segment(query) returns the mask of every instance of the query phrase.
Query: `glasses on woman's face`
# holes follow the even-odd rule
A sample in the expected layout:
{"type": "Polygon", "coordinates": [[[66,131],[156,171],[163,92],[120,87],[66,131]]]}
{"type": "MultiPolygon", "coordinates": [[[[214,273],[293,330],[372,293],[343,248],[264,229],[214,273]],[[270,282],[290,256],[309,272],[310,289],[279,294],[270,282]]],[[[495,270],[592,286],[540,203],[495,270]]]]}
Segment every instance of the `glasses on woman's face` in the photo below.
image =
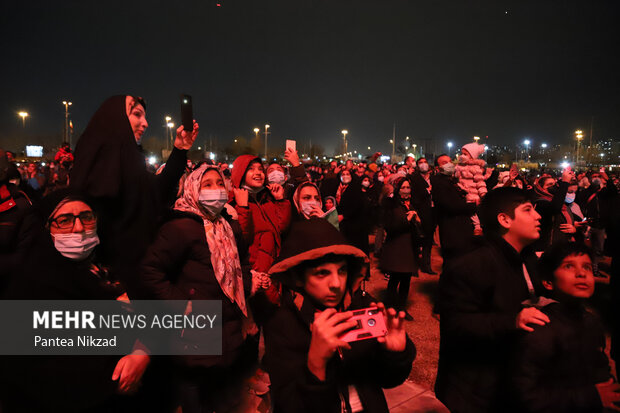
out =
{"type": "Polygon", "coordinates": [[[50,222],[55,224],[58,228],[63,229],[73,229],[74,227],[76,218],[78,218],[84,227],[92,227],[96,226],[97,221],[96,217],[92,211],[82,211],[78,215],[70,214],[63,214],[56,217],[50,220],[50,222]]]}

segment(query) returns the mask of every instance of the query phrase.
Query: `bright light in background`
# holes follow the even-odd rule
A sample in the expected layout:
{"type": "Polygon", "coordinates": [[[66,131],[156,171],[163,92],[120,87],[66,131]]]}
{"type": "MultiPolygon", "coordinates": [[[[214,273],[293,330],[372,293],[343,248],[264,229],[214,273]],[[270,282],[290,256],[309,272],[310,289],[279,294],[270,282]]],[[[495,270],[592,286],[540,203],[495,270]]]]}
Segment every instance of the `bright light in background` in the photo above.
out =
{"type": "Polygon", "coordinates": [[[209,157],[211,160],[215,160],[215,155],[212,151],[209,156],[209,157]]]}
{"type": "Polygon", "coordinates": [[[448,148],[452,148],[453,144],[452,142],[448,142],[447,144],[448,148]]]}
{"type": "Polygon", "coordinates": [[[384,155],[383,154],[380,158],[381,162],[386,162],[390,160],[390,156],[384,155]]]}
{"type": "Polygon", "coordinates": [[[154,165],[156,163],[157,159],[153,156],[149,157],[149,161],[148,159],[150,165],[154,165]]]}
{"type": "Polygon", "coordinates": [[[233,164],[231,164],[233,163],[229,164],[229,168],[232,169],[233,168],[233,164]]]}
{"type": "Polygon", "coordinates": [[[484,151],[488,151],[489,148],[486,144],[484,147],[484,151]]]}
{"type": "Polygon", "coordinates": [[[546,143],[542,143],[541,146],[543,148],[547,148],[548,145],[546,143]]]}
{"type": "Polygon", "coordinates": [[[170,122],[168,122],[167,125],[169,128],[173,128],[174,127],[174,123],[170,122]]]}
{"type": "Polygon", "coordinates": [[[43,162],[42,161],[41,166],[45,167],[47,165],[45,164],[47,163],[43,162]]]}
{"type": "Polygon", "coordinates": [[[570,167],[570,163],[568,162],[562,162],[561,165],[562,168],[565,169],[569,167],[570,167]]]}
{"type": "Polygon", "coordinates": [[[530,145],[530,141],[529,139],[525,139],[524,142],[524,143],[526,146],[530,145]]]}

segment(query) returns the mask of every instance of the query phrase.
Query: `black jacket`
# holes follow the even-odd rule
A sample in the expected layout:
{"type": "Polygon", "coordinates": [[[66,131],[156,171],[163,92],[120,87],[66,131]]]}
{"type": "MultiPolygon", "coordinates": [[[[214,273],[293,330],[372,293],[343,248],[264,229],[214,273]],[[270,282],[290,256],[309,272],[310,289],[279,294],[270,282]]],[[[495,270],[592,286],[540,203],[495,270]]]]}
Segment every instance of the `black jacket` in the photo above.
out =
{"type": "Polygon", "coordinates": [[[598,318],[579,305],[570,305],[555,302],[542,309],[550,317],[550,323],[536,327],[533,332],[524,333],[521,337],[514,361],[513,383],[519,402],[518,409],[522,412],[556,412],[560,413],[593,412],[602,411],[602,406],[595,384],[604,382],[611,378],[607,357],[604,352],[605,340],[603,329],[598,318]]]}
{"type": "MultiPolygon", "coordinates": [[[[243,315],[238,307],[223,292],[216,278],[211,262],[211,254],[206,238],[203,222],[197,215],[174,211],[172,218],[162,226],[153,244],[149,247],[141,266],[140,277],[145,289],[143,294],[147,299],[164,300],[219,300],[222,304],[222,356],[198,356],[186,357],[182,360],[186,365],[207,367],[231,365],[239,357],[243,342],[242,331],[243,315]]],[[[245,258],[238,221],[229,220],[236,237],[240,258],[245,258]]],[[[241,266],[244,271],[244,288],[248,297],[251,286],[250,266],[241,266]]],[[[190,343],[192,337],[183,338],[190,343]]],[[[200,340],[196,340],[195,345],[200,345],[200,340]]]]}
{"type": "Polygon", "coordinates": [[[416,273],[418,268],[417,260],[420,239],[419,234],[420,230],[416,228],[415,217],[410,221],[406,220],[408,211],[414,210],[412,202],[409,209],[401,202],[393,198],[389,198],[384,201],[384,205],[382,209],[383,215],[383,225],[385,229],[386,235],[380,258],[380,266],[383,271],[388,273],[392,272],[405,273],[416,273]]]}
{"type": "Polygon", "coordinates": [[[453,178],[438,173],[431,178],[432,190],[432,197],[436,210],[440,239],[442,250],[446,250],[456,252],[466,252],[470,250],[473,242],[473,233],[474,227],[470,217],[477,212],[475,204],[466,202],[464,193],[455,184],[453,178]]]}
{"type": "Polygon", "coordinates": [[[487,241],[486,245],[455,259],[442,274],[439,285],[440,323],[440,350],[438,372],[435,390],[438,398],[453,412],[476,412],[501,411],[508,378],[506,371],[517,335],[516,317],[522,308],[522,302],[530,297],[521,266],[525,263],[535,288],[540,292],[540,285],[535,273],[536,255],[525,251],[520,255],[503,238],[487,241]]]}
{"type": "Polygon", "coordinates": [[[562,239],[562,236],[553,233],[559,230],[559,225],[556,221],[561,214],[569,184],[565,182],[560,182],[551,200],[541,198],[535,199],[535,206],[536,210],[541,216],[540,223],[541,227],[540,234],[540,238],[534,243],[534,248],[539,251],[544,251],[551,243],[553,238],[554,243],[558,237],[562,239]]]}
{"type": "MultiPolygon", "coordinates": [[[[264,326],[266,352],[263,361],[272,383],[271,387],[275,413],[305,412],[312,413],[340,413],[342,396],[348,406],[348,385],[354,384],[366,413],[387,413],[388,409],[382,388],[390,388],[399,385],[408,377],[415,354],[415,346],[408,338],[406,350],[397,353],[385,351],[375,339],[361,341],[351,344],[351,350],[344,351],[342,360],[336,354],[328,363],[326,381],[321,381],[314,376],[307,367],[307,357],[311,339],[310,325],[313,319],[316,309],[307,298],[299,310],[290,294],[287,290],[283,295],[282,305],[264,326]]],[[[363,296],[359,290],[354,295],[349,309],[356,309],[368,307],[373,299],[369,295],[363,296]]]]}
{"type": "Polygon", "coordinates": [[[432,205],[432,200],[431,191],[429,191],[429,184],[418,171],[410,175],[410,179],[412,188],[411,198],[416,210],[420,217],[423,231],[425,236],[432,237],[434,231],[436,226],[436,222],[432,205]]]}

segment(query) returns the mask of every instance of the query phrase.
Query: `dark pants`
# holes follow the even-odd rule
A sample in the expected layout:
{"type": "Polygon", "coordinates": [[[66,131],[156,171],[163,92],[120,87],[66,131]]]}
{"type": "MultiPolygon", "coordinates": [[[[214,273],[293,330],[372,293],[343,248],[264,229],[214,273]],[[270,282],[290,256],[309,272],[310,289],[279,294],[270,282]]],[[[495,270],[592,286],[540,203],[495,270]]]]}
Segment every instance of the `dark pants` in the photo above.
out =
{"type": "Polygon", "coordinates": [[[399,310],[406,311],[412,273],[405,273],[389,272],[389,279],[387,288],[391,303],[395,307],[399,310]]]}
{"type": "Polygon", "coordinates": [[[422,237],[421,244],[422,248],[421,261],[421,269],[426,272],[431,270],[431,255],[433,243],[433,238],[432,234],[422,237]]]}

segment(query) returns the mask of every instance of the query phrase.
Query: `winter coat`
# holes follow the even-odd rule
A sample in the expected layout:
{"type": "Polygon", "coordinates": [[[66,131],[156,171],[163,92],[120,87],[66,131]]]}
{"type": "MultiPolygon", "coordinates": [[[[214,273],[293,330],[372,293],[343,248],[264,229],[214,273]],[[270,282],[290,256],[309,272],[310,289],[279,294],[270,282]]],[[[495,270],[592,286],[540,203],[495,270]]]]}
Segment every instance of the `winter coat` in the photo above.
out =
{"type": "Polygon", "coordinates": [[[611,378],[607,356],[604,352],[605,344],[605,335],[599,319],[580,305],[570,305],[555,302],[541,309],[548,316],[551,322],[543,326],[536,326],[533,332],[522,334],[514,360],[513,386],[519,401],[519,411],[528,413],[541,412],[583,413],[602,412],[602,406],[595,384],[605,382],[611,378]]]}
{"type": "Polygon", "coordinates": [[[463,192],[454,182],[452,178],[441,174],[431,176],[432,192],[432,197],[436,210],[442,253],[449,252],[452,254],[458,254],[471,250],[473,241],[473,234],[474,226],[470,217],[477,212],[475,203],[468,203],[463,192]]]}
{"type": "Polygon", "coordinates": [[[454,260],[442,274],[439,284],[440,330],[439,364],[435,389],[437,397],[453,412],[480,412],[503,411],[508,404],[506,394],[509,377],[507,370],[517,337],[516,318],[522,307],[522,302],[530,297],[522,269],[524,262],[536,291],[542,290],[535,273],[536,255],[529,251],[519,254],[504,239],[488,240],[485,245],[454,260]]]}
{"type": "MultiPolygon", "coordinates": [[[[183,358],[184,363],[193,366],[211,367],[216,366],[229,366],[237,359],[244,340],[242,333],[243,314],[236,304],[225,295],[217,281],[211,261],[211,253],[206,238],[204,226],[201,218],[191,213],[174,211],[171,219],[162,225],[154,242],[148,249],[141,266],[140,277],[145,289],[144,294],[148,299],[159,300],[217,300],[222,302],[222,356],[195,356],[183,358]]],[[[239,224],[224,213],[223,215],[229,222],[234,233],[242,262],[245,255],[239,224]]],[[[242,266],[246,296],[249,296],[251,285],[250,267],[242,266]]]]}
{"type": "Polygon", "coordinates": [[[0,184],[0,295],[13,277],[17,277],[20,260],[29,252],[36,226],[30,210],[31,203],[28,197],[14,185],[10,184],[0,184]]]}
{"type": "Polygon", "coordinates": [[[422,229],[425,237],[432,237],[436,227],[436,222],[434,210],[432,204],[431,186],[418,171],[410,175],[410,180],[412,189],[411,194],[411,198],[415,208],[419,215],[420,216],[422,229]]]}
{"type": "MultiPolygon", "coordinates": [[[[343,399],[348,406],[348,385],[354,385],[364,406],[364,413],[387,413],[388,409],[382,389],[394,387],[402,383],[409,375],[416,352],[413,344],[408,338],[406,349],[401,352],[390,352],[383,349],[375,339],[365,340],[351,343],[351,350],[344,350],[342,359],[336,354],[328,362],[325,382],[321,381],[314,376],[307,367],[307,360],[311,337],[310,327],[316,310],[309,299],[304,299],[297,293],[295,301],[288,289],[283,296],[283,304],[264,326],[265,346],[265,356],[263,361],[272,383],[271,387],[275,413],[317,413],[340,413],[343,399]]],[[[363,295],[359,289],[353,296],[349,309],[367,308],[374,299],[368,295],[363,295]]]]}
{"type": "Polygon", "coordinates": [[[390,273],[417,273],[418,265],[418,253],[420,240],[418,230],[416,228],[415,217],[410,221],[407,220],[407,212],[413,210],[413,204],[410,204],[409,210],[403,203],[391,198],[385,200],[383,208],[383,222],[386,233],[386,238],[383,245],[380,258],[380,267],[383,272],[390,273]]]}
{"type": "Polygon", "coordinates": [[[484,160],[480,159],[470,159],[472,158],[462,156],[456,165],[455,172],[455,177],[458,181],[460,187],[467,192],[466,197],[466,201],[471,202],[475,202],[479,200],[487,193],[487,189],[485,180],[490,177],[492,170],[488,169],[485,174],[484,168],[486,164],[484,160]]]}
{"type": "Polygon", "coordinates": [[[555,218],[562,214],[561,213],[567,191],[569,184],[561,181],[551,199],[548,199],[548,197],[540,196],[535,200],[535,210],[541,215],[540,224],[540,237],[533,245],[536,250],[543,251],[551,244],[554,228],[559,229],[559,224],[556,223],[557,219],[555,218]]]}
{"type": "Polygon", "coordinates": [[[338,211],[343,217],[339,225],[341,233],[346,237],[350,244],[358,248],[367,253],[369,249],[368,242],[368,224],[367,222],[369,217],[365,214],[366,208],[359,180],[357,182],[352,181],[342,193],[340,201],[337,207],[338,211]]]}

